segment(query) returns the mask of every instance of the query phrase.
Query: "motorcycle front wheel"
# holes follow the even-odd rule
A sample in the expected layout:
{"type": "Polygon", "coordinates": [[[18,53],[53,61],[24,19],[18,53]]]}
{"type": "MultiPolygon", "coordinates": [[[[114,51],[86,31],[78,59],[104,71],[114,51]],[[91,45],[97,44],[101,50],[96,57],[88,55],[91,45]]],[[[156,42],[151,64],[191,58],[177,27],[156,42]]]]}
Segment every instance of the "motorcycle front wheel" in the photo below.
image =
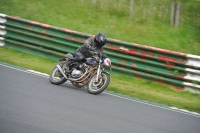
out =
{"type": "MultiPolygon", "coordinates": [[[[61,74],[61,73],[57,67],[56,65],[52,70],[50,74],[49,79],[52,84],[58,85],[62,84],[68,80],[61,74]]],[[[59,66],[63,67],[64,63],[62,62],[58,64],[61,65],[59,66]]]]}
{"type": "Polygon", "coordinates": [[[98,81],[96,81],[96,76],[98,75],[94,75],[89,82],[87,86],[87,91],[91,94],[97,95],[98,94],[104,91],[108,86],[110,82],[110,75],[107,73],[102,73],[101,76],[100,75],[98,81]]]}

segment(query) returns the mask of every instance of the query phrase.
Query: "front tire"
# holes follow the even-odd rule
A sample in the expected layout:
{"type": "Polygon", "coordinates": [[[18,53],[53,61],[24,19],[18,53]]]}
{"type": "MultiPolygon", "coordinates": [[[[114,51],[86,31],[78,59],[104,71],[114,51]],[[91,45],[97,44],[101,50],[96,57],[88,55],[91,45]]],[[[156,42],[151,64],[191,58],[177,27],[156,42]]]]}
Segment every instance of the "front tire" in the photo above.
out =
{"type": "Polygon", "coordinates": [[[94,75],[88,83],[87,87],[87,91],[91,94],[97,95],[98,94],[104,91],[108,86],[110,82],[110,75],[107,73],[102,73],[97,82],[95,81],[96,79],[96,75],[94,75]]]}
{"type": "MultiPolygon", "coordinates": [[[[68,80],[61,74],[60,76],[59,72],[60,73],[58,68],[57,67],[56,65],[52,70],[50,74],[49,79],[52,84],[58,85],[62,84],[68,80]]],[[[64,63],[62,62],[58,64],[61,65],[59,66],[63,67],[64,63]]]]}

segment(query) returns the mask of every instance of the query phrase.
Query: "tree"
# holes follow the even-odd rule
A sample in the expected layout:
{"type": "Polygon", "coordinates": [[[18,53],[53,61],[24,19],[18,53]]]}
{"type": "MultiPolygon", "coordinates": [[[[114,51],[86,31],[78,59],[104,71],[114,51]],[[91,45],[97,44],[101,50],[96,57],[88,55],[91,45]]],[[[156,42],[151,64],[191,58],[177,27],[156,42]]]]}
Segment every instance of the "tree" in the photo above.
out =
{"type": "Polygon", "coordinates": [[[170,23],[172,27],[174,25],[175,11],[175,0],[172,0],[171,3],[171,16],[170,23]]]}
{"type": "Polygon", "coordinates": [[[171,0],[171,17],[170,22],[171,26],[173,26],[178,27],[180,24],[180,16],[181,4],[181,0],[178,0],[178,2],[177,4],[175,0],[171,0]]]}
{"type": "Polygon", "coordinates": [[[134,9],[134,0],[130,0],[130,19],[132,19],[134,15],[133,11],[134,9]]]}
{"type": "Polygon", "coordinates": [[[180,23],[180,14],[181,4],[181,0],[179,0],[177,6],[176,5],[176,10],[175,23],[175,27],[178,27],[180,23]]]}
{"type": "Polygon", "coordinates": [[[97,1],[98,0],[93,0],[94,7],[95,5],[96,7],[97,1]]]}

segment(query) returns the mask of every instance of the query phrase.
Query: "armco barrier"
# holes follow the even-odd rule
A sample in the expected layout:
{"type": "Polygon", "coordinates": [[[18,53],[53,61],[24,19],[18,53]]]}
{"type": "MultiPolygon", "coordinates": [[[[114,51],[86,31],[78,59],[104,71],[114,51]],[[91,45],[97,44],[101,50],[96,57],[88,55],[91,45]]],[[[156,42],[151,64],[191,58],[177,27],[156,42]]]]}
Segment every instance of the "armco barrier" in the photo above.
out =
{"type": "MultiPolygon", "coordinates": [[[[105,47],[104,52],[111,58],[113,66],[112,68],[114,72],[142,78],[146,78],[157,81],[180,87],[200,94],[200,56],[193,55],[176,52],[158,48],[156,48],[138,44],[126,42],[109,38],[105,47]]],[[[87,34],[74,31],[45,24],[40,23],[19,18],[20,17],[8,16],[0,13],[0,46],[4,46],[37,55],[51,59],[56,60],[61,57],[62,57],[68,52],[73,53],[79,46],[83,44],[84,40],[92,35],[87,34]]]]}

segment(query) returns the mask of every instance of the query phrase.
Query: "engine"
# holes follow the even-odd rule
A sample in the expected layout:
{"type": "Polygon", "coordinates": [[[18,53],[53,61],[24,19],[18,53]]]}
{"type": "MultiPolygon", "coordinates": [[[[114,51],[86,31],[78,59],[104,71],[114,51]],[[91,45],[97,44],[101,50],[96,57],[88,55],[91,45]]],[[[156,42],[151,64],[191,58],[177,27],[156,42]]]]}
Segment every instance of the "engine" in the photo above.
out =
{"type": "Polygon", "coordinates": [[[81,77],[86,71],[85,68],[86,70],[87,65],[85,64],[74,64],[76,65],[72,66],[71,70],[72,69],[71,75],[70,73],[71,77],[76,79],[81,77]]]}
{"type": "Polygon", "coordinates": [[[77,68],[74,68],[71,74],[72,77],[75,78],[80,78],[83,74],[84,73],[80,70],[77,70],[77,68]]]}

